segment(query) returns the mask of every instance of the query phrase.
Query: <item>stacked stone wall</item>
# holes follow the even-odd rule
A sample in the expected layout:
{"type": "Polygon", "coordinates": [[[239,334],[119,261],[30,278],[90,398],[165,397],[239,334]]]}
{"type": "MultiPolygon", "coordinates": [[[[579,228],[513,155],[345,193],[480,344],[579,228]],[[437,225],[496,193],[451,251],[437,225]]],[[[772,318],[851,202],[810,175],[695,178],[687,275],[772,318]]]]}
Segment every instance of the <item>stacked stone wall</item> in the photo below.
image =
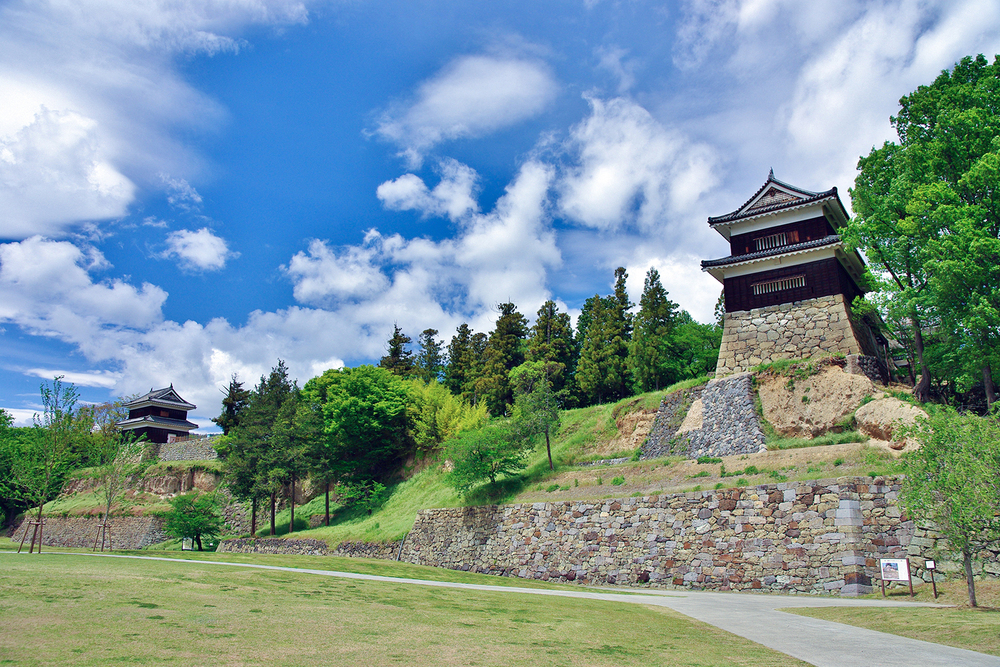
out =
{"type": "MultiPolygon", "coordinates": [[[[924,557],[936,558],[939,570],[958,573],[961,567],[938,534],[907,519],[898,504],[899,479],[842,478],[634,498],[435,509],[419,511],[413,528],[403,541],[380,543],[349,542],[325,551],[325,542],[281,539],[229,540],[220,543],[219,551],[234,553],[310,553],[391,560],[496,575],[596,585],[669,588],[674,587],[725,590],[757,590],[791,593],[856,595],[868,593],[878,581],[878,558],[909,558],[912,573],[929,581],[929,573],[923,569],[924,557]]],[[[998,555],[991,551],[976,565],[977,573],[993,576],[1000,574],[998,555]]]]}
{"type": "Polygon", "coordinates": [[[223,540],[219,542],[216,552],[223,553],[305,555],[324,556],[330,553],[326,542],[312,538],[300,539],[262,538],[258,539],[241,538],[235,539],[223,540]]]}
{"type": "Polygon", "coordinates": [[[765,436],[755,409],[752,376],[746,373],[710,381],[703,389],[674,393],[664,399],[642,450],[643,459],[681,453],[693,458],[701,456],[724,456],[765,451],[765,436]],[[678,436],[676,432],[690,406],[690,400],[701,398],[703,405],[702,428],[678,436]]]}
{"type": "Polygon", "coordinates": [[[216,460],[219,456],[214,448],[215,438],[193,438],[178,440],[171,443],[163,443],[158,445],[158,459],[164,461],[216,460]]]}
{"type": "Polygon", "coordinates": [[[839,294],[749,310],[726,313],[716,377],[722,377],[750,370],[755,366],[783,359],[795,359],[833,353],[862,354],[863,350],[843,296],[839,294]]]}
{"type": "MultiPolygon", "coordinates": [[[[98,536],[98,526],[102,523],[98,517],[63,517],[45,516],[44,521],[42,545],[74,548],[93,548],[98,536]]],[[[152,516],[135,517],[131,516],[113,517],[109,520],[111,544],[113,549],[141,549],[169,539],[163,529],[163,519],[152,516]]],[[[25,530],[29,530],[26,541],[30,542],[33,528],[29,525],[30,519],[25,519],[11,537],[20,543],[25,530]]]]}
{"type": "Polygon", "coordinates": [[[386,542],[343,542],[330,552],[331,556],[358,558],[368,558],[386,560],[396,560],[400,553],[401,540],[386,542]]]}
{"type": "Polygon", "coordinates": [[[651,428],[641,448],[641,455],[642,459],[662,457],[675,453],[674,449],[675,445],[674,438],[688,411],[694,401],[700,399],[704,390],[704,386],[670,393],[662,400],[651,428]]]}
{"type": "Polygon", "coordinates": [[[896,503],[899,485],[893,480],[876,484],[858,477],[835,480],[781,483],[755,487],[625,499],[426,510],[420,513],[402,548],[401,561],[515,577],[597,584],[662,587],[675,586],[720,590],[755,589],[782,592],[857,594],[870,592],[877,573],[877,557],[905,556],[913,530],[912,522],[904,521],[896,503]]]}

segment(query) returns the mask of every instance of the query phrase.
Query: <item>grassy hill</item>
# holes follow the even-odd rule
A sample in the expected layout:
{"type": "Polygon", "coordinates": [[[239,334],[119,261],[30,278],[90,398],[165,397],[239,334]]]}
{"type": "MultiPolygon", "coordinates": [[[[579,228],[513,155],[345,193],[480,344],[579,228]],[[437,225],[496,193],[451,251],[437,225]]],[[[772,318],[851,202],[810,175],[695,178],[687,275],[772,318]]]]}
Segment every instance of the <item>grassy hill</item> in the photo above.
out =
{"type": "MultiPolygon", "coordinates": [[[[556,471],[550,471],[543,441],[539,441],[522,473],[499,480],[495,487],[480,487],[464,498],[447,484],[443,460],[432,459],[416,462],[415,473],[390,488],[385,503],[371,514],[359,507],[344,507],[331,502],[331,525],[306,530],[308,517],[325,514],[323,494],[296,508],[296,537],[312,537],[336,545],[343,541],[393,541],[402,538],[411,528],[420,509],[497,503],[555,501],[634,496],[854,475],[873,476],[893,472],[893,458],[883,451],[866,446],[857,432],[836,433],[812,440],[783,439],[771,433],[768,452],[696,461],[674,456],[638,461],[636,449],[643,436],[639,431],[632,437],[640,416],[647,425],[665,395],[705,383],[708,378],[699,378],[658,391],[631,397],[618,402],[565,411],[551,442],[556,471]],[[613,465],[587,465],[595,460],[626,459],[613,465]]],[[[101,500],[92,490],[85,488],[49,503],[47,512],[68,515],[96,514],[101,500]]],[[[145,476],[181,474],[189,470],[219,471],[220,462],[164,462],[146,469],[145,476]]],[[[131,493],[129,510],[135,513],[160,512],[169,507],[156,493],[131,493]]],[[[279,536],[288,532],[289,511],[280,511],[276,520],[279,536]]],[[[265,535],[268,527],[262,522],[258,535],[265,535]]]]}

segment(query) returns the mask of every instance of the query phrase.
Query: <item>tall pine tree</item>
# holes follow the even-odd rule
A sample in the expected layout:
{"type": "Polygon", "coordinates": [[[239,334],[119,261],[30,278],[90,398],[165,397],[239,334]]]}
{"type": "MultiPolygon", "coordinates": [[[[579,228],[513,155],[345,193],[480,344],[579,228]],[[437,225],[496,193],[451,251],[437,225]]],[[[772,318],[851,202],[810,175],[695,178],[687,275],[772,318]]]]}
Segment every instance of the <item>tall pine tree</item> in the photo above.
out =
{"type": "Polygon", "coordinates": [[[426,382],[441,380],[444,369],[444,363],[441,344],[434,338],[439,334],[438,330],[430,328],[421,332],[419,339],[419,351],[416,357],[415,374],[426,382]]]}
{"type": "Polygon", "coordinates": [[[671,374],[670,363],[671,349],[671,338],[677,315],[677,305],[668,298],[668,294],[662,285],[658,272],[655,268],[650,268],[645,278],[644,289],[639,303],[640,309],[635,319],[635,327],[632,340],[629,345],[629,365],[636,387],[640,391],[657,390],[676,380],[671,374]]]}
{"type": "Polygon", "coordinates": [[[568,392],[567,388],[576,366],[577,349],[569,313],[560,312],[554,301],[548,300],[537,311],[536,322],[532,328],[527,343],[526,361],[554,363],[560,365],[560,371],[556,377],[549,377],[553,390],[565,406],[568,392]]]}
{"type": "Polygon", "coordinates": [[[486,402],[488,409],[493,416],[503,415],[514,401],[513,389],[509,380],[509,371],[524,361],[524,342],[527,332],[527,322],[523,315],[518,312],[514,303],[499,304],[500,316],[493,331],[489,336],[486,346],[482,370],[475,382],[476,395],[486,402]]]}
{"type": "Polygon", "coordinates": [[[387,343],[387,354],[380,359],[379,366],[388,370],[399,377],[411,377],[415,372],[416,367],[413,355],[408,347],[412,341],[410,337],[405,335],[398,326],[394,323],[394,331],[387,343]]]}
{"type": "Polygon", "coordinates": [[[448,347],[448,359],[445,371],[445,384],[452,393],[461,397],[471,405],[477,405],[478,394],[476,388],[476,381],[481,376],[485,359],[485,353],[488,337],[482,333],[473,333],[471,329],[467,324],[463,323],[457,329],[448,347]]]}
{"type": "Polygon", "coordinates": [[[219,416],[211,420],[222,428],[224,434],[228,435],[232,429],[239,425],[240,415],[247,407],[251,394],[249,390],[244,389],[242,383],[238,380],[238,376],[234,373],[231,378],[226,394],[222,401],[223,411],[219,416]]]}

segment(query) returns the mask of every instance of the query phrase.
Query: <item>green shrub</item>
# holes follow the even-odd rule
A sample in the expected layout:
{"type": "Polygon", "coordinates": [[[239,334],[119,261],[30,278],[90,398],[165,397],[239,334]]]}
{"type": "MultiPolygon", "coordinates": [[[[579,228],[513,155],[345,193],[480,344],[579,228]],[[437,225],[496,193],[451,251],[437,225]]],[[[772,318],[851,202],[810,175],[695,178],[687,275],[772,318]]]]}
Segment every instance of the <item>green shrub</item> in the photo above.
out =
{"type": "Polygon", "coordinates": [[[619,486],[624,484],[626,479],[622,476],[617,476],[612,479],[612,485],[619,486]]]}
{"type": "Polygon", "coordinates": [[[699,471],[699,472],[690,476],[690,478],[695,478],[706,477],[710,476],[711,472],[704,470],[703,471],[699,471]]]}
{"type": "Polygon", "coordinates": [[[744,487],[749,485],[748,479],[741,477],[737,479],[736,484],[739,487],[744,487]]]}
{"type": "Polygon", "coordinates": [[[546,489],[547,492],[553,492],[560,489],[560,485],[556,483],[549,486],[546,489]]]}
{"type": "Polygon", "coordinates": [[[702,456],[697,458],[697,464],[715,464],[722,463],[722,459],[717,457],[706,456],[702,456]]]}

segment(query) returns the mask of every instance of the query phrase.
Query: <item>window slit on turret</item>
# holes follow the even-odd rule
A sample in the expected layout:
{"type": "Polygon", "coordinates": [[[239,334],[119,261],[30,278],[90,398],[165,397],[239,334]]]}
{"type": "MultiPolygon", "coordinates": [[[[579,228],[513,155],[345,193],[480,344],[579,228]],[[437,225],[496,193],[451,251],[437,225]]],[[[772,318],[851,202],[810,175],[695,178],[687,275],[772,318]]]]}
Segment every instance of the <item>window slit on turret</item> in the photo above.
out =
{"type": "Polygon", "coordinates": [[[782,246],[787,245],[787,240],[785,231],[780,233],[777,233],[755,239],[756,247],[756,251],[765,251],[782,246]]]}
{"type": "Polygon", "coordinates": [[[754,296],[762,295],[785,290],[805,287],[806,283],[805,279],[805,275],[798,275],[764,282],[754,283],[752,286],[754,296]]]}

